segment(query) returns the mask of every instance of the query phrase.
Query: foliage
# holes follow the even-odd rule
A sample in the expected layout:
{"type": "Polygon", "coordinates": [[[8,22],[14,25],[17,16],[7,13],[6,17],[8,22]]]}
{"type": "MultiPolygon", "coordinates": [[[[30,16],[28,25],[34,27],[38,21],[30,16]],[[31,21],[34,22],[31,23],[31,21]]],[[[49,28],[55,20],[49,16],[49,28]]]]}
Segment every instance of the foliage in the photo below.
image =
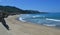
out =
{"type": "Polygon", "coordinates": [[[41,12],[33,10],[23,10],[13,6],[0,6],[0,11],[3,12],[10,14],[37,14],[44,13],[46,12],[41,12]]]}

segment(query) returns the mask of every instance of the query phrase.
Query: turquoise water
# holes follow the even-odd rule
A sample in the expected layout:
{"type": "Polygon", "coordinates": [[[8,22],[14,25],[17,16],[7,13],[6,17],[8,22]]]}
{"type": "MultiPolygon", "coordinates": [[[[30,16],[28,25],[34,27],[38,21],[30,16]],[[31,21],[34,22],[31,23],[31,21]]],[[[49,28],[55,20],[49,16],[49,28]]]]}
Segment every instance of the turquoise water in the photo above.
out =
{"type": "Polygon", "coordinates": [[[60,26],[60,14],[58,13],[51,13],[49,14],[21,14],[19,18],[20,21],[25,22],[31,22],[37,24],[48,26],[60,26]]]}

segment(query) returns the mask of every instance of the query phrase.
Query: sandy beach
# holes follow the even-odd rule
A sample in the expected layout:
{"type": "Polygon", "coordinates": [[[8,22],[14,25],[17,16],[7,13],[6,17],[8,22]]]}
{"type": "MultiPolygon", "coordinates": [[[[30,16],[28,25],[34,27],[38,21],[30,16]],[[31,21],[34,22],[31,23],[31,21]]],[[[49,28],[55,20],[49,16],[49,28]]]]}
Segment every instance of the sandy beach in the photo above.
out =
{"type": "Polygon", "coordinates": [[[40,25],[30,23],[26,22],[28,23],[24,23],[15,19],[18,17],[19,17],[19,15],[15,15],[13,16],[9,16],[9,17],[5,19],[11,30],[7,31],[13,35],[60,35],[60,30],[58,29],[53,28],[40,25]]]}

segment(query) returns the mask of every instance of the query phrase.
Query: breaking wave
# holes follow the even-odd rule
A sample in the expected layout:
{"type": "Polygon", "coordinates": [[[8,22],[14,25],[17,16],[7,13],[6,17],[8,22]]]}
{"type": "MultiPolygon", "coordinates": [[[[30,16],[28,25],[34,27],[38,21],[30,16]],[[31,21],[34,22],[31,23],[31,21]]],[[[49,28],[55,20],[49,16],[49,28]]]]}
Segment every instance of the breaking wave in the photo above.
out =
{"type": "Polygon", "coordinates": [[[19,20],[23,22],[25,22],[27,21],[23,20],[25,18],[19,17],[19,20]]]}
{"type": "Polygon", "coordinates": [[[46,20],[48,20],[60,22],[60,20],[54,19],[46,18],[46,20]]]}
{"type": "Polygon", "coordinates": [[[20,17],[18,19],[23,22],[31,22],[44,25],[47,26],[58,26],[59,25],[60,27],[60,20],[57,19],[59,18],[55,19],[57,17],[53,17],[55,18],[53,19],[52,20],[53,16],[52,17],[51,19],[50,15],[48,19],[46,16],[38,14],[39,15],[35,14],[24,14],[20,15],[20,17]]]}

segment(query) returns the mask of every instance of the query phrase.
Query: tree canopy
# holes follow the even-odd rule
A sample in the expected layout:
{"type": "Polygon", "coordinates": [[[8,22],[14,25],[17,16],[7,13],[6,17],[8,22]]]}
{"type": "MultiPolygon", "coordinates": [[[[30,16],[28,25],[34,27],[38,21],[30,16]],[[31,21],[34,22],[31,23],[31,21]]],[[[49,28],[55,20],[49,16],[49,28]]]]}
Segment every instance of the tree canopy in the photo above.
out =
{"type": "Polygon", "coordinates": [[[33,10],[23,10],[19,8],[12,6],[0,6],[0,10],[4,12],[6,12],[10,14],[35,14],[44,13],[46,12],[41,12],[33,10]]]}

